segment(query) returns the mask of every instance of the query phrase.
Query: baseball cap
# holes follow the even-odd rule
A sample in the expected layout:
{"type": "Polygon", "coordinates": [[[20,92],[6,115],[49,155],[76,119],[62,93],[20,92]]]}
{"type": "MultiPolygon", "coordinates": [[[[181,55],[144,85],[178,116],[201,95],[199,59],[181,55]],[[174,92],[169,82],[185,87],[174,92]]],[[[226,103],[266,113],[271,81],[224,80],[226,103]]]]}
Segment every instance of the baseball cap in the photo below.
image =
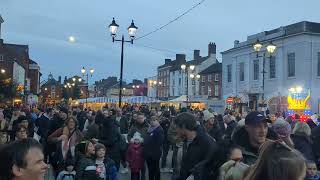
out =
{"type": "Polygon", "coordinates": [[[267,122],[267,118],[261,113],[257,111],[252,111],[254,112],[250,112],[245,118],[245,125],[253,125],[257,124],[261,122],[267,122]]]}

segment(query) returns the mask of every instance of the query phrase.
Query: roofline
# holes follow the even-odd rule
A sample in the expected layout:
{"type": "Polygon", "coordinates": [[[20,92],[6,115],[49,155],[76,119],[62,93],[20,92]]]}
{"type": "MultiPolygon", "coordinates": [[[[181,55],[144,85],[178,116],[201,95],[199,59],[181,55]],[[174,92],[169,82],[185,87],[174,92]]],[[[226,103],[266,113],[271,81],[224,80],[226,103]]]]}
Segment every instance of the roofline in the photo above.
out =
{"type": "MultiPolygon", "coordinates": [[[[308,35],[320,35],[320,33],[304,32],[299,32],[299,33],[288,35],[276,37],[264,40],[259,40],[261,43],[266,42],[280,40],[291,37],[307,34],[308,35]]],[[[223,55],[224,54],[238,50],[244,49],[248,47],[252,46],[252,44],[247,44],[247,45],[236,47],[229,49],[220,53],[221,54],[223,55]]],[[[247,40],[248,41],[243,41],[245,42],[249,41],[247,40]]]]}

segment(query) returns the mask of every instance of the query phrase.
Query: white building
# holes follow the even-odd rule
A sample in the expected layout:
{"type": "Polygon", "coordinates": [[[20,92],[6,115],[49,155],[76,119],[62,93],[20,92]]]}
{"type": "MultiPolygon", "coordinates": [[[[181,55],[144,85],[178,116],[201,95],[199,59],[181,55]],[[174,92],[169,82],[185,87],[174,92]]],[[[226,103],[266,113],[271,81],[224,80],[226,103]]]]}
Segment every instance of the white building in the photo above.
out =
{"type": "Polygon", "coordinates": [[[171,61],[170,73],[169,78],[170,76],[170,81],[169,91],[171,99],[184,95],[188,94],[189,100],[202,100],[205,98],[200,97],[200,88],[199,90],[200,84],[200,79],[197,79],[196,75],[197,75],[202,71],[206,69],[213,64],[217,62],[216,55],[216,45],[213,43],[209,43],[208,48],[208,56],[202,57],[200,55],[200,50],[194,50],[194,56],[192,61],[186,61],[185,56],[181,57],[177,55],[176,60],[171,61]],[[181,66],[182,64],[186,65],[186,69],[182,71],[181,66]],[[189,66],[195,66],[194,70],[190,70],[189,66]],[[194,78],[190,78],[190,74],[194,74],[194,78]],[[189,75],[189,79],[188,76],[186,76],[189,75]]]}
{"type": "Polygon", "coordinates": [[[319,112],[320,103],[320,23],[303,22],[298,23],[248,36],[246,42],[235,41],[233,48],[222,52],[222,78],[223,98],[236,97],[245,105],[253,109],[257,109],[262,98],[263,93],[269,109],[275,111],[279,111],[286,110],[286,99],[290,88],[299,86],[306,90],[311,92],[310,104],[312,112],[319,112]],[[264,93],[262,87],[263,75],[262,71],[263,61],[262,57],[257,58],[256,53],[253,49],[252,44],[258,40],[264,45],[258,56],[262,56],[266,51],[265,47],[270,41],[277,46],[277,48],[272,58],[265,58],[265,80],[264,93]]]}

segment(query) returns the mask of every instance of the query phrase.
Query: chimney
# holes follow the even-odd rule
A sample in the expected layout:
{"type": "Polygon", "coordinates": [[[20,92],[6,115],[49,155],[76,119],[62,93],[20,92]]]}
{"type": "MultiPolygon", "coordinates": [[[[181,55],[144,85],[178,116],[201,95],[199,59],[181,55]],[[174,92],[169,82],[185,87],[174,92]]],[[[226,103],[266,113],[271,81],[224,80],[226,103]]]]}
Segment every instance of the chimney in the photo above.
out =
{"type": "Polygon", "coordinates": [[[208,56],[210,56],[214,55],[215,57],[216,53],[216,45],[217,44],[210,42],[208,46],[208,56]]]}
{"type": "Polygon", "coordinates": [[[200,59],[201,58],[200,54],[200,50],[194,50],[194,60],[200,59]]]}
{"type": "Polygon", "coordinates": [[[165,64],[167,64],[171,62],[171,59],[165,59],[165,64]]]}
{"type": "MultiPolygon", "coordinates": [[[[0,39],[2,39],[1,34],[1,26],[4,21],[2,17],[1,16],[0,14],[0,39]]],[[[2,42],[3,44],[3,41],[2,42]]]]}
{"type": "Polygon", "coordinates": [[[182,61],[180,62],[186,61],[186,55],[184,54],[176,54],[176,60],[178,61],[182,61]]]}
{"type": "Polygon", "coordinates": [[[234,43],[234,47],[235,47],[241,42],[239,40],[235,40],[234,43]]]}

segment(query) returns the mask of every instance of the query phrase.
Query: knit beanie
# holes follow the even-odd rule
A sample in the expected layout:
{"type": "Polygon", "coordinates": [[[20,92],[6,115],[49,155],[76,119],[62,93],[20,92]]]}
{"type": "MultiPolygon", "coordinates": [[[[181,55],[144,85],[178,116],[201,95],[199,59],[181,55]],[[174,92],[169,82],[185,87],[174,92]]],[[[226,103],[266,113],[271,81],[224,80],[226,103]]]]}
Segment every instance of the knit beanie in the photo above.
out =
{"type": "Polygon", "coordinates": [[[205,110],[203,111],[204,119],[205,123],[207,121],[211,118],[214,118],[214,115],[207,110],[205,110]]]}
{"type": "Polygon", "coordinates": [[[289,136],[290,136],[290,135],[292,131],[290,124],[288,122],[281,118],[277,118],[275,122],[272,125],[272,129],[278,134],[280,138],[285,138],[289,136]]]}

